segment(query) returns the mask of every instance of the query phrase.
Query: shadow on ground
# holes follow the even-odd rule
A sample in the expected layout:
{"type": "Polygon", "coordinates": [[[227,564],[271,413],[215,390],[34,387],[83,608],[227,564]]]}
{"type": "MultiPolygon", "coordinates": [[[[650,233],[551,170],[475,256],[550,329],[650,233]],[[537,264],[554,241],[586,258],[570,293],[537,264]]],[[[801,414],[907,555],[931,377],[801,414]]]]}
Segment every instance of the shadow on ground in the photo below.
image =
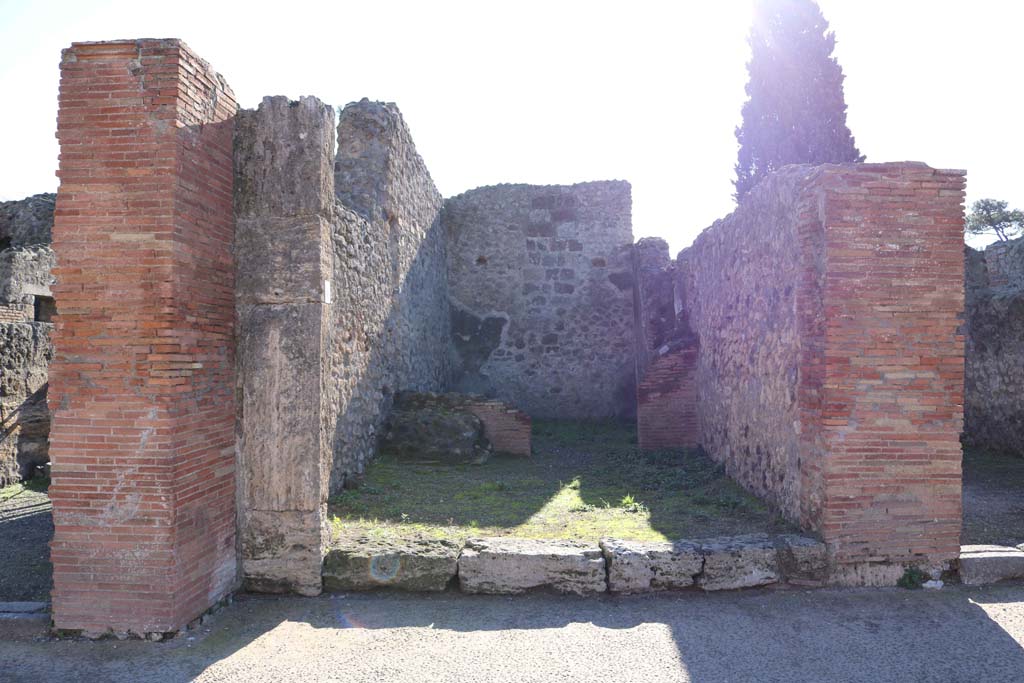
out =
{"type": "Polygon", "coordinates": [[[0,490],[0,601],[49,601],[52,584],[52,568],[49,556],[49,543],[53,535],[52,508],[44,484],[33,480],[25,486],[18,484],[0,490]]]}
{"type": "Polygon", "coordinates": [[[965,449],[963,464],[963,504],[964,514],[962,536],[962,544],[987,544],[1016,545],[1024,542],[1024,458],[1001,454],[994,454],[974,449],[965,449]]]}
{"type": "Polygon", "coordinates": [[[976,589],[954,587],[935,592],[880,589],[746,591],[716,594],[688,593],[627,597],[516,596],[408,595],[387,592],[307,599],[244,596],[214,617],[195,635],[157,644],[135,641],[0,643],[4,680],[17,681],[214,681],[588,681],[794,681],[1019,681],[1024,665],[1024,583],[976,589]]]}
{"type": "Polygon", "coordinates": [[[534,423],[532,459],[497,457],[482,465],[413,464],[383,457],[369,466],[363,487],[332,498],[332,511],[338,518],[339,536],[371,533],[422,534],[461,538],[473,535],[513,535],[542,538],[579,538],[595,541],[604,536],[643,540],[691,538],[764,531],[790,531],[794,529],[725,475],[723,469],[701,453],[684,451],[640,452],[636,446],[634,425],[618,422],[538,421],[534,423]]]}

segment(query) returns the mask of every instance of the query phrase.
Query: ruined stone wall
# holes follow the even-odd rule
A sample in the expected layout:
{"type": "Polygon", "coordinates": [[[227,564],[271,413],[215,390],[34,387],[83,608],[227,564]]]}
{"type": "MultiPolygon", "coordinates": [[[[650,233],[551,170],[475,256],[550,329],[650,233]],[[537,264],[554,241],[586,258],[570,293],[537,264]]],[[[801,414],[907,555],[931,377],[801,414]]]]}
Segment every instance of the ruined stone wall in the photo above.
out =
{"type": "Polygon", "coordinates": [[[1024,237],[1007,243],[990,244],[983,252],[965,247],[966,269],[966,361],[964,410],[965,414],[964,439],[968,446],[1024,457],[1024,237]]]}
{"type": "Polygon", "coordinates": [[[964,346],[958,331],[963,304],[962,232],[964,172],[935,170],[919,163],[784,168],[759,185],[734,213],[705,231],[676,261],[683,312],[699,338],[698,393],[702,444],[741,484],[772,502],[788,517],[823,535],[835,564],[833,580],[853,583],[892,582],[906,564],[941,565],[958,555],[960,521],[960,476],[964,346]]]}
{"type": "Polygon", "coordinates": [[[53,354],[51,313],[54,255],[49,246],[53,219],[54,195],[43,194],[18,201],[0,203],[0,486],[30,476],[35,468],[48,462],[50,415],[46,402],[48,366],[53,354]]]}
{"type": "Polygon", "coordinates": [[[326,538],[326,496],[364,468],[376,449],[378,435],[397,390],[443,390],[449,375],[449,329],[444,244],[438,221],[441,201],[395,105],[361,102],[344,108],[338,126],[338,153],[335,157],[334,109],[311,97],[295,102],[279,97],[265,99],[257,110],[240,112],[235,133],[236,208],[239,274],[236,287],[239,351],[239,512],[243,574],[249,589],[319,593],[321,552],[326,538]]]}
{"type": "Polygon", "coordinates": [[[58,124],[61,152],[53,245],[57,259],[55,297],[60,304],[50,378],[52,486],[55,534],[50,548],[54,571],[53,616],[56,628],[82,630],[90,634],[166,632],[185,626],[236,586],[235,518],[233,241],[231,139],[236,103],[224,80],[177,39],[75,43],[62,56],[58,124]]]}
{"type": "Polygon", "coordinates": [[[626,182],[613,181],[561,186],[502,185],[476,189],[446,200],[443,219],[448,239],[448,275],[455,360],[455,389],[499,398],[536,417],[591,418],[631,415],[634,409],[635,342],[633,332],[633,280],[630,188],[626,182]]]}
{"type": "Polygon", "coordinates": [[[724,463],[731,476],[793,520],[810,519],[807,509],[821,493],[805,490],[801,469],[801,410],[798,398],[801,357],[801,331],[797,301],[802,273],[817,266],[820,245],[802,243],[798,230],[806,169],[792,168],[778,172],[751,192],[734,213],[705,230],[690,247],[679,254],[677,261],[677,286],[684,316],[700,341],[696,375],[699,397],[697,410],[701,444],[717,460],[724,463]]]}
{"type": "Polygon", "coordinates": [[[364,101],[347,105],[339,115],[337,157],[335,161],[334,187],[338,202],[332,233],[335,328],[331,345],[332,411],[337,415],[331,489],[338,490],[350,474],[361,473],[376,449],[378,434],[397,391],[439,391],[447,388],[451,374],[446,246],[439,216],[443,202],[412,140],[409,130],[395,104],[364,101]]]}

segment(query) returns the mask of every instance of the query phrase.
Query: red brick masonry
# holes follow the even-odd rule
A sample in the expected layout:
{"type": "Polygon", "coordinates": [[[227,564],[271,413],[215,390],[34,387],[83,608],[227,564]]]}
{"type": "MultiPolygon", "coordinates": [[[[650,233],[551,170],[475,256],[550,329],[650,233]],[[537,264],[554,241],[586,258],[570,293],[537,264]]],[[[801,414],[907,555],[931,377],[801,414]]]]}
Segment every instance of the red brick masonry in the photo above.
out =
{"type": "Polygon", "coordinates": [[[699,429],[696,407],[697,403],[696,368],[698,349],[694,344],[668,347],[654,358],[637,387],[637,430],[639,447],[644,450],[696,447],[699,443],[699,429]]]}
{"type": "Polygon", "coordinates": [[[55,296],[61,301],[55,336],[56,354],[50,369],[49,403],[54,415],[51,442],[55,536],[51,546],[54,571],[53,612],[56,628],[140,633],[169,631],[187,624],[232,589],[236,581],[235,539],[232,152],[232,120],[237,108],[232,93],[221,78],[177,39],[74,44],[62,56],[58,127],[61,150],[53,244],[57,257],[55,296]]]}
{"type": "Polygon", "coordinates": [[[530,416],[497,400],[469,399],[464,406],[484,423],[485,433],[495,451],[526,457],[531,457],[531,445],[532,423],[530,416]]]}
{"type": "Polygon", "coordinates": [[[958,557],[961,522],[961,433],[963,414],[964,340],[959,330],[964,306],[963,228],[964,172],[931,169],[921,164],[869,164],[823,168],[815,182],[820,199],[816,217],[824,232],[823,354],[809,363],[820,376],[820,398],[805,397],[821,415],[823,509],[817,525],[839,564],[938,562],[958,557]]]}

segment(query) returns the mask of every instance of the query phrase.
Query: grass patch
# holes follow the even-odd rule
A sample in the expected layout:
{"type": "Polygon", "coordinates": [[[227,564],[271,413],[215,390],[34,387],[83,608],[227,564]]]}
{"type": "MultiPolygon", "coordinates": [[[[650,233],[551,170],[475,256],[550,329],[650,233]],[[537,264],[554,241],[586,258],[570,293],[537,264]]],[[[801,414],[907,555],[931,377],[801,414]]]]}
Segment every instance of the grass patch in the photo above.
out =
{"type": "Polygon", "coordinates": [[[645,453],[637,450],[634,426],[618,422],[534,421],[534,456],[531,460],[496,456],[484,465],[421,465],[382,458],[369,465],[363,487],[343,492],[331,499],[332,525],[335,539],[365,535],[382,538],[415,536],[463,540],[469,536],[506,535],[534,538],[573,538],[594,541],[605,536],[637,540],[694,538],[761,531],[793,531],[791,527],[727,477],[721,467],[698,452],[668,451],[645,453]]]}

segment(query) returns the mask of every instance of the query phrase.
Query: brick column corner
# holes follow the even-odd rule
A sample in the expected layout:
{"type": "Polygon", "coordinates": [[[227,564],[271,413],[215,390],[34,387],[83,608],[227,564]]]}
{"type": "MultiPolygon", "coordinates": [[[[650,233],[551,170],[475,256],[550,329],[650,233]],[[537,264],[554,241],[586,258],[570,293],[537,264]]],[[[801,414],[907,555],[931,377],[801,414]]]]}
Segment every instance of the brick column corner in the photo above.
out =
{"type": "Polygon", "coordinates": [[[181,41],[148,39],[73,44],[62,57],[57,136],[61,147],[53,245],[57,259],[55,295],[60,302],[48,401],[54,414],[51,442],[55,536],[51,546],[54,571],[53,612],[55,627],[95,634],[168,632],[186,625],[236,586],[234,422],[232,127],[237,106],[227,83],[181,41]]]}

